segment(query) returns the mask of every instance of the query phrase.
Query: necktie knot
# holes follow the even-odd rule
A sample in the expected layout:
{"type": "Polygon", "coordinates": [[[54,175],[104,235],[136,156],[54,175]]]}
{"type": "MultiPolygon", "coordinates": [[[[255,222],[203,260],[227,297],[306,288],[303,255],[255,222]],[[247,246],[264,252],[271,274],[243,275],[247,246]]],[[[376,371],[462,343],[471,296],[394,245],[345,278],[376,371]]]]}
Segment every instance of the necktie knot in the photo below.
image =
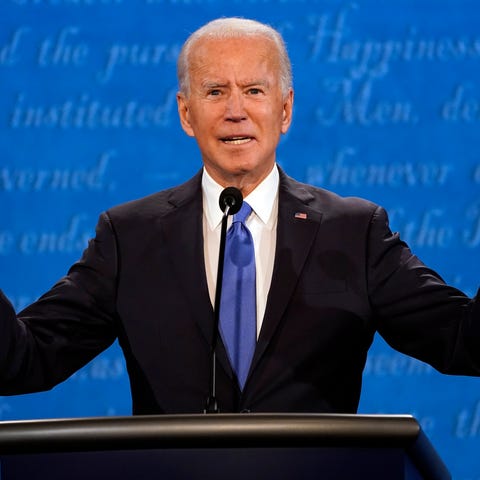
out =
{"type": "Polygon", "coordinates": [[[246,202],[244,200],[240,209],[233,217],[233,223],[240,222],[244,224],[246,220],[252,211],[252,207],[246,202]]]}

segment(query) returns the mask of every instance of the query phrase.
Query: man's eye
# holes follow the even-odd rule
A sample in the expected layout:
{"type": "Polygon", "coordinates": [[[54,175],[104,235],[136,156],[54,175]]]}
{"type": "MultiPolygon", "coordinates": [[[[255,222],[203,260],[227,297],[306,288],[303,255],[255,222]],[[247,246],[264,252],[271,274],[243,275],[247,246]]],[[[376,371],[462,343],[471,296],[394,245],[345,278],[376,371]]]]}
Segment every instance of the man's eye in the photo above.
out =
{"type": "Polygon", "coordinates": [[[221,91],[218,89],[213,89],[208,92],[208,95],[213,96],[217,96],[221,94],[221,91]]]}
{"type": "Polygon", "coordinates": [[[253,95],[257,95],[261,93],[262,93],[261,89],[257,88],[250,88],[248,92],[253,95]]]}

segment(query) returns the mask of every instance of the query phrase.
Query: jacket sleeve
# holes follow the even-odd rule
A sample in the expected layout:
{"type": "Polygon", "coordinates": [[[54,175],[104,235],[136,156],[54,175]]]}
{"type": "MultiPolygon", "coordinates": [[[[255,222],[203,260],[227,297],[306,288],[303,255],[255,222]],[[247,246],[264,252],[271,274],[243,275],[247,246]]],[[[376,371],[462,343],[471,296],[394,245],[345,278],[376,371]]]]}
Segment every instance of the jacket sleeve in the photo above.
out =
{"type": "Polygon", "coordinates": [[[12,305],[0,290],[0,395],[7,395],[28,393],[36,391],[48,390],[68,377],[113,343],[116,337],[116,316],[115,312],[117,263],[115,236],[107,214],[102,214],[97,225],[95,238],[90,241],[80,260],[71,267],[67,275],[58,282],[45,294],[16,316],[12,305]]]}
{"type": "Polygon", "coordinates": [[[460,291],[447,285],[438,274],[424,265],[400,239],[398,234],[391,232],[385,211],[379,207],[372,216],[368,239],[367,264],[367,274],[369,294],[377,330],[393,348],[430,364],[442,373],[469,375],[480,375],[480,294],[471,299],[460,291]]]}

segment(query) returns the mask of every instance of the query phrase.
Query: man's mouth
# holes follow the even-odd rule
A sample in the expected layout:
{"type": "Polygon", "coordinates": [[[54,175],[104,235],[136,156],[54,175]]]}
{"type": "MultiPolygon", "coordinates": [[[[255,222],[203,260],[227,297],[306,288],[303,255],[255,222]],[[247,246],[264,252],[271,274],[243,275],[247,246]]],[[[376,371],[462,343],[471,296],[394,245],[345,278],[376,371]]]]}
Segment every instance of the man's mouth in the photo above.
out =
{"type": "Polygon", "coordinates": [[[224,143],[232,145],[241,145],[249,142],[253,140],[253,137],[245,136],[237,136],[233,137],[225,137],[220,140],[224,143]]]}

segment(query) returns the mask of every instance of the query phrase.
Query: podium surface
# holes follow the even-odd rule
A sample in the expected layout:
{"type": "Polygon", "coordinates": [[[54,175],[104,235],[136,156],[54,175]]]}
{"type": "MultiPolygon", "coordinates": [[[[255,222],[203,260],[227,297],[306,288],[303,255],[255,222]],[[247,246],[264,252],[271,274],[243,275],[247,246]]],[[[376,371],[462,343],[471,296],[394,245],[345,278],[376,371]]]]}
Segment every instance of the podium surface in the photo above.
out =
{"type": "Polygon", "coordinates": [[[257,414],[175,415],[126,417],[112,417],[0,422],[0,480],[67,479],[197,479],[331,479],[446,480],[451,478],[448,471],[414,418],[406,415],[257,414]]]}

